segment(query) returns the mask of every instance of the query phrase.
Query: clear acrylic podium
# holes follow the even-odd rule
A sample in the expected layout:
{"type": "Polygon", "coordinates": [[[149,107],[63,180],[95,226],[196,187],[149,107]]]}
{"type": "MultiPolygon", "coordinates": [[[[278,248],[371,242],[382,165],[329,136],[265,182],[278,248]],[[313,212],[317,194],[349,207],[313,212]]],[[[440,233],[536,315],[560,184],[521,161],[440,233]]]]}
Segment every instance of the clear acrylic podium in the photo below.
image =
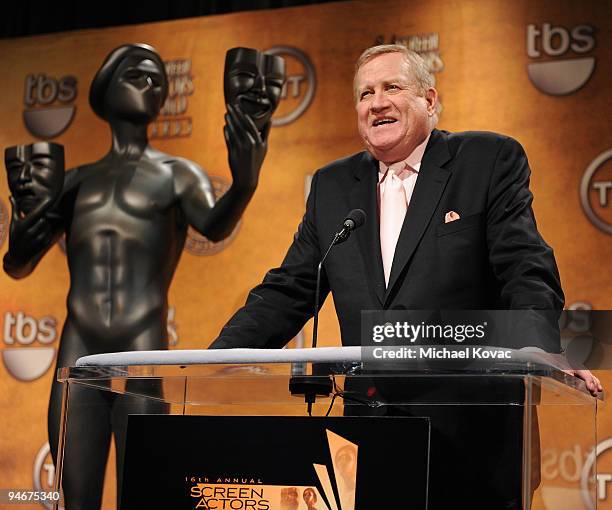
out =
{"type": "MultiPolygon", "coordinates": [[[[57,376],[64,384],[64,399],[56,481],[58,489],[68,460],[62,454],[72,439],[67,432],[72,417],[83,411],[83,403],[72,405],[74,391],[102,393],[140,403],[132,407],[136,414],[224,417],[307,417],[309,409],[313,417],[408,416],[430,419],[434,430],[437,426],[430,413],[468,413],[472,410],[487,416],[487,438],[474,445],[475,455],[497,456],[496,445],[513,445],[507,453],[516,459],[522,509],[548,509],[561,502],[564,509],[594,509],[596,505],[596,467],[593,453],[585,464],[579,481],[573,482],[550,480],[541,474],[546,452],[568,450],[579,444],[583,452],[594,452],[597,443],[596,426],[597,399],[591,396],[582,381],[538,360],[537,356],[510,361],[497,361],[482,367],[433,366],[405,367],[401,370],[364,370],[359,347],[337,348],[277,350],[181,351],[121,353],[85,357],[74,367],[61,368],[57,376]],[[319,394],[310,406],[306,403],[304,393],[310,389],[319,394]],[[483,443],[493,438],[492,446],[483,443]],[[514,419],[514,427],[506,426],[514,419]]],[[[497,473],[484,470],[474,474],[474,492],[497,473]]],[[[430,476],[425,491],[439,490],[444,485],[430,476]]],[[[448,463],[460,470],[464,462],[449,455],[448,463]]],[[[443,417],[440,422],[442,433],[453,424],[443,417]]],[[[434,508],[426,504],[432,497],[426,497],[424,506],[397,506],[397,508],[434,508]]],[[[470,508],[470,501],[457,501],[457,508],[470,508]]],[[[361,474],[367,473],[368,465],[361,462],[358,468],[361,474]]],[[[429,461],[423,464],[422,470],[436,469],[429,461]]],[[[431,443],[431,451],[435,457],[436,445],[431,443]]],[[[114,484],[115,480],[107,479],[105,484],[114,484]]]]}

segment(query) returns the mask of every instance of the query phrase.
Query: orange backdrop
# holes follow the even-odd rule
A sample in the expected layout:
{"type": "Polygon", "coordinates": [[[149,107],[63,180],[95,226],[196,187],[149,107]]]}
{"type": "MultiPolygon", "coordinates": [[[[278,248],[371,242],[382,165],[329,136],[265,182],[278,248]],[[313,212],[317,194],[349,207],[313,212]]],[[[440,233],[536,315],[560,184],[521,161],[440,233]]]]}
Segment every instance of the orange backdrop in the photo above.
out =
{"type": "MultiPolygon", "coordinates": [[[[588,1],[416,0],[412,1],[372,0],[254,12],[0,41],[0,60],[4,69],[0,99],[0,147],[48,138],[65,146],[67,168],[99,159],[110,148],[109,128],[90,110],[87,99],[90,82],[105,56],[114,48],[129,41],[153,44],[167,64],[172,80],[171,95],[163,115],[152,130],[154,146],[165,152],[198,162],[221,188],[230,178],[223,135],[223,65],[226,50],[237,45],[277,51],[287,59],[289,81],[276,118],[288,118],[303,104],[306,110],[293,121],[274,127],[258,190],[231,242],[216,247],[193,236],[179,264],[170,293],[170,338],[174,348],[205,348],[267,269],[280,263],[303,213],[308,177],[322,164],[361,149],[357,134],[351,86],[354,61],[363,49],[378,42],[401,41],[423,54],[434,70],[443,106],[440,128],[450,130],[492,130],[513,136],[524,145],[531,163],[535,210],[541,232],[556,253],[568,307],[612,309],[611,237],[612,233],[612,164],[609,160],[612,75],[611,11],[606,2],[588,1]],[[61,134],[45,136],[28,124],[35,115],[53,115],[67,125],[61,134]],[[580,186],[585,180],[585,199],[581,205],[580,186]]],[[[0,380],[0,409],[4,417],[0,443],[0,486],[30,488],[37,471],[44,487],[51,469],[42,449],[46,441],[46,412],[54,354],[64,318],[68,278],[65,256],[59,246],[52,248],[32,275],[20,282],[0,274],[0,319],[2,326],[0,380]]],[[[571,479],[589,453],[580,448],[547,452],[545,476],[571,479]]],[[[321,345],[339,345],[339,332],[331,301],[321,315],[321,345]]],[[[6,252],[8,189],[5,179],[0,179],[0,252],[6,252]]],[[[599,417],[599,440],[608,439],[612,417],[604,405],[599,417]]],[[[600,492],[600,508],[612,508],[612,496],[600,492]]],[[[612,471],[612,460],[601,454],[599,470],[612,471]]],[[[604,384],[612,388],[612,377],[603,373],[604,384]]]]}

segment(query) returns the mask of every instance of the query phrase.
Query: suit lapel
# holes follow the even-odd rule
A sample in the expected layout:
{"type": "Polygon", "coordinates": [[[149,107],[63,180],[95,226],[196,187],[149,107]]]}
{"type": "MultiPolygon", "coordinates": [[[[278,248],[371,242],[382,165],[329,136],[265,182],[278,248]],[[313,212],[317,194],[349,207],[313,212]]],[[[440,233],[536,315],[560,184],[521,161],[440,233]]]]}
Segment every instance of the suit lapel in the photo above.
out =
{"type": "Polygon", "coordinates": [[[450,171],[441,167],[451,158],[445,134],[435,129],[431,136],[424,155],[417,180],[400,234],[396,248],[387,290],[383,299],[385,303],[394,287],[398,283],[400,275],[411,258],[426,230],[431,220],[433,214],[440,200],[450,175],[450,171]]]}
{"type": "Polygon", "coordinates": [[[376,193],[378,173],[378,163],[369,153],[364,152],[359,163],[353,171],[354,183],[349,195],[349,202],[352,209],[357,208],[363,209],[366,214],[366,220],[363,227],[355,231],[353,235],[357,237],[361,253],[365,264],[368,282],[382,306],[385,290],[384,277],[380,247],[378,208],[376,193]]]}

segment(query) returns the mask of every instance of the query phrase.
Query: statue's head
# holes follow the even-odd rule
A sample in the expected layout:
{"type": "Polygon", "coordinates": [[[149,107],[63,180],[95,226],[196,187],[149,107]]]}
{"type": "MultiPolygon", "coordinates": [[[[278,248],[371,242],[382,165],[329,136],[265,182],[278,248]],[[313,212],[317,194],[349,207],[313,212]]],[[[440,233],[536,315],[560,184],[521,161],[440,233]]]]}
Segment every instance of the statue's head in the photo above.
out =
{"type": "Polygon", "coordinates": [[[25,216],[41,204],[52,205],[59,197],[63,188],[64,172],[64,150],[62,145],[49,142],[38,142],[32,144],[9,147],[5,149],[5,163],[7,172],[9,188],[17,206],[20,215],[25,216]]]}
{"type": "Polygon", "coordinates": [[[118,47],[108,55],[92,81],[89,97],[91,107],[98,116],[108,121],[115,119],[120,119],[138,123],[148,123],[156,118],[168,95],[168,79],[163,62],[154,48],[145,44],[129,44],[118,47]]]}
{"type": "Polygon", "coordinates": [[[285,63],[283,57],[262,53],[257,50],[248,48],[233,48],[228,51],[226,55],[224,77],[224,91],[226,104],[238,105],[243,112],[249,116],[260,131],[270,120],[274,111],[278,105],[285,80],[285,63]]]}

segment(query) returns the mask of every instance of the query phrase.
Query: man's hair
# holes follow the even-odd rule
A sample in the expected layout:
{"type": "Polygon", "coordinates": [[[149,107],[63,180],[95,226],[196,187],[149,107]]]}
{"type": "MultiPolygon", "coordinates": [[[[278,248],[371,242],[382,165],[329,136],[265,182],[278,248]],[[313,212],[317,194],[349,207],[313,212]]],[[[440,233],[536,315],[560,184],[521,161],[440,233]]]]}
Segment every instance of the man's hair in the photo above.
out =
{"type": "MultiPolygon", "coordinates": [[[[404,58],[404,62],[407,68],[409,74],[409,78],[413,83],[417,94],[424,96],[428,89],[435,86],[435,79],[423,58],[415,52],[410,50],[403,45],[397,44],[386,44],[371,47],[365,50],[358,59],[355,67],[354,82],[354,91],[355,101],[358,101],[357,76],[360,69],[363,65],[380,55],[390,53],[400,53],[404,58]]],[[[438,102],[436,105],[436,113],[439,113],[440,106],[438,102]]]]}

